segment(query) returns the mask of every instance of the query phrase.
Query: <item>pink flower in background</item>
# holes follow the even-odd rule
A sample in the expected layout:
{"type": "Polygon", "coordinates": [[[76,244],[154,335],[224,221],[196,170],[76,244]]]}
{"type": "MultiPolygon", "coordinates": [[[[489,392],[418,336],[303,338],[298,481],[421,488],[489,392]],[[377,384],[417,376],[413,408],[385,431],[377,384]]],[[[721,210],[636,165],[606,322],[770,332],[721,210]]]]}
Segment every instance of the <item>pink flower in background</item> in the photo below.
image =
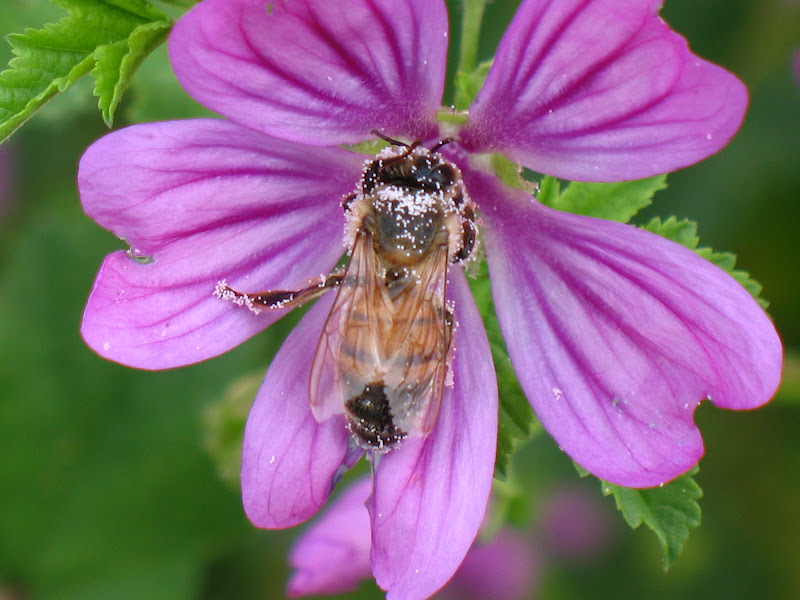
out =
{"type": "MultiPolygon", "coordinates": [[[[226,352],[276,321],[286,310],[251,313],[211,294],[220,279],[239,290],[296,289],[311,277],[329,272],[343,254],[341,200],[358,186],[365,157],[337,146],[373,139],[372,131],[430,146],[448,135],[457,139],[439,151],[462,169],[468,191],[479,211],[499,321],[520,382],[543,424],[569,455],[595,475],[624,486],[655,486],[693,467],[704,450],[692,413],[704,397],[726,408],[748,409],[767,402],[778,385],[781,344],[766,314],[732,278],[691,251],[634,227],[553,211],[486,172],[484,154],[500,152],[534,170],[575,180],[616,181],[648,176],[689,165],[720,149],[738,129],[747,103],[746,90],[734,76],[690,53],[684,41],[657,16],[660,0],[525,0],[501,43],[493,66],[462,127],[441,128],[436,120],[444,87],[448,23],[442,0],[206,0],[178,22],[169,41],[176,76],[192,96],[227,119],[154,123],[130,127],[97,141],[80,160],[79,186],[86,213],[132,246],[105,258],[87,305],[81,334],[101,356],[138,368],[163,369],[194,363],[226,352]]],[[[497,430],[497,393],[488,341],[461,268],[451,266],[447,294],[455,309],[453,385],[444,388],[438,420],[427,438],[410,438],[380,459],[367,505],[371,519],[370,568],[390,598],[425,598],[440,588],[460,565],[482,522],[491,485],[497,430]]],[[[326,501],[341,473],[353,460],[342,415],[317,423],[307,401],[311,362],[333,294],[313,306],[281,348],[268,371],[248,420],[243,448],[242,487],[246,512],[255,525],[270,528],[291,527],[311,517],[326,501]]]]}
{"type": "Polygon", "coordinates": [[[563,485],[550,491],[543,501],[538,514],[539,532],[543,545],[549,554],[563,559],[580,562],[598,557],[613,542],[611,519],[607,508],[599,502],[595,490],[590,493],[584,487],[563,485]]]}
{"type": "MultiPolygon", "coordinates": [[[[526,600],[536,596],[545,569],[559,560],[580,561],[601,557],[609,551],[613,528],[611,517],[597,495],[577,486],[558,486],[543,494],[545,498],[535,523],[538,539],[529,533],[504,529],[490,540],[476,541],[453,577],[435,596],[435,600],[526,600]]],[[[371,575],[370,560],[370,524],[369,515],[364,505],[370,493],[370,481],[365,476],[351,484],[301,534],[290,551],[289,563],[293,570],[287,588],[288,597],[341,594],[354,590],[371,575]]]]}
{"type": "Polygon", "coordinates": [[[794,56],[793,63],[793,67],[795,78],[800,86],[800,50],[797,50],[794,56]]]}
{"type": "MultiPolygon", "coordinates": [[[[287,587],[289,597],[338,594],[354,590],[371,575],[370,554],[370,519],[364,504],[370,494],[371,482],[363,477],[348,488],[304,531],[290,552],[289,563],[294,570],[287,587]]],[[[473,545],[452,580],[434,597],[438,600],[524,600],[531,597],[539,578],[539,559],[532,543],[509,531],[502,531],[492,541],[473,545]]]]}

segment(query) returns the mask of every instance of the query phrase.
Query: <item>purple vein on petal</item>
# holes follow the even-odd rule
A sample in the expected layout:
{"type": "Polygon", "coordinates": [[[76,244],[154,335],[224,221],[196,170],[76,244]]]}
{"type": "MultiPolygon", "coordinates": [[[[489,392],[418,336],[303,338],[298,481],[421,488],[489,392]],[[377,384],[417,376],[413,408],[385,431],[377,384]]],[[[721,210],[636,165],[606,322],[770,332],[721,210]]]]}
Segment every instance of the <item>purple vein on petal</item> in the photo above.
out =
{"type": "MultiPolygon", "coordinates": [[[[564,22],[562,26],[545,41],[541,43],[539,52],[534,55],[525,55],[520,57],[526,62],[521,73],[519,69],[514,81],[516,87],[512,89],[513,97],[522,97],[522,88],[526,87],[540,65],[542,54],[555,46],[564,36],[570,27],[586,10],[590,0],[576,7],[564,22]]],[[[628,44],[641,30],[644,25],[644,18],[638,29],[633,29],[627,38],[621,39],[613,50],[600,60],[593,63],[577,77],[569,79],[568,84],[561,88],[560,94],[549,99],[541,105],[538,111],[533,111],[529,120],[542,115],[552,106],[557,104],[563,96],[568,96],[572,91],[616,59],[618,49],[628,44]]],[[[540,21],[536,21],[531,32],[524,36],[527,39],[535,39],[529,36],[536,35],[540,21]]],[[[552,79],[542,84],[541,89],[549,89],[552,79]]]]}
{"type": "MultiPolygon", "coordinates": [[[[555,312],[550,302],[545,301],[544,292],[538,281],[530,286],[538,301],[537,306],[545,316],[543,325],[549,328],[552,338],[559,338],[565,351],[574,367],[573,372],[581,377],[586,388],[599,390],[607,399],[614,398],[617,394],[609,388],[606,381],[594,374],[595,369],[591,357],[582,350],[583,345],[577,340],[565,337],[569,329],[563,326],[564,322],[555,312]]],[[[604,445],[604,440],[597,436],[601,430],[594,422],[592,428],[586,423],[593,418],[585,411],[578,412],[578,407],[591,408],[591,404],[566,401],[566,406],[583,429],[586,435],[594,440],[596,445],[601,449],[604,445]]],[[[606,402],[598,402],[597,406],[607,425],[616,432],[617,437],[621,440],[626,439],[606,409],[606,402]]],[[[545,366],[549,372],[553,381],[559,381],[557,373],[553,370],[554,364],[550,361],[546,361],[545,366]]],[[[643,464],[637,456],[631,454],[628,458],[633,460],[644,468],[643,464]]],[[[645,424],[642,420],[629,412],[627,416],[645,424]]],[[[615,456],[611,455],[610,460],[617,462],[615,456]]],[[[602,332],[595,329],[596,334],[602,336],[602,332]]],[[[591,414],[599,414],[595,409],[591,414]]],[[[583,330],[583,336],[589,333],[583,330]]]]}

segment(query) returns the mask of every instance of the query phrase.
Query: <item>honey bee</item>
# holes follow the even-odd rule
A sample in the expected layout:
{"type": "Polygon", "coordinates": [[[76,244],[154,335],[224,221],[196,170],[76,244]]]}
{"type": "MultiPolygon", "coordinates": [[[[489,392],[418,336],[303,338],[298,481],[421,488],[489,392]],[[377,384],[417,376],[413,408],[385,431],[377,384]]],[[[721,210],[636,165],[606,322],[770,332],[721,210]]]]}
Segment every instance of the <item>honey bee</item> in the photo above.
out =
{"type": "Polygon", "coordinates": [[[459,168],[437,152],[449,139],[429,149],[417,142],[408,145],[385,137],[392,144],[366,164],[357,189],[342,201],[346,216],[345,237],[350,255],[346,266],[297,291],[275,290],[247,294],[233,290],[223,281],[218,284],[215,295],[250,307],[253,311],[299,306],[335,287],[339,290],[326,321],[311,368],[309,394],[312,411],[319,422],[342,412],[355,442],[367,450],[385,451],[397,446],[406,436],[425,436],[435,425],[447,374],[453,327],[453,314],[445,299],[448,265],[468,259],[475,247],[477,231],[473,204],[468,197],[459,168]]]}

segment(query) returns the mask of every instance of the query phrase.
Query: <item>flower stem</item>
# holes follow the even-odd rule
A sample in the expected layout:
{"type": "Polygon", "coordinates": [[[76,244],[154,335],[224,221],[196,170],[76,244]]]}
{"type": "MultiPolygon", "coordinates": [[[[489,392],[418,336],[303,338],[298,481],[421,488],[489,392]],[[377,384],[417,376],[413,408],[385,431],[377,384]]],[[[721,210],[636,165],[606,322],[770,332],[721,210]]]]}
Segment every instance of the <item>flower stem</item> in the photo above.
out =
{"type": "Polygon", "coordinates": [[[486,4],[486,0],[463,0],[463,6],[462,33],[461,39],[459,59],[458,72],[465,73],[471,72],[476,66],[477,57],[482,20],[486,4]]]}

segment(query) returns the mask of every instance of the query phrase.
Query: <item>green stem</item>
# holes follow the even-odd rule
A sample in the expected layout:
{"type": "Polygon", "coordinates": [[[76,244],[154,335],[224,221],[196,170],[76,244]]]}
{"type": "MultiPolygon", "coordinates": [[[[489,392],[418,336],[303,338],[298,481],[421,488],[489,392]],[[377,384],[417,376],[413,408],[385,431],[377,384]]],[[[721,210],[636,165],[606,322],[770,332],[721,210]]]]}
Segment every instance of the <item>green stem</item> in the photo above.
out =
{"type": "Polygon", "coordinates": [[[462,33],[461,39],[458,72],[465,73],[471,72],[475,68],[476,64],[481,26],[486,4],[486,0],[463,0],[463,8],[462,33]]]}

